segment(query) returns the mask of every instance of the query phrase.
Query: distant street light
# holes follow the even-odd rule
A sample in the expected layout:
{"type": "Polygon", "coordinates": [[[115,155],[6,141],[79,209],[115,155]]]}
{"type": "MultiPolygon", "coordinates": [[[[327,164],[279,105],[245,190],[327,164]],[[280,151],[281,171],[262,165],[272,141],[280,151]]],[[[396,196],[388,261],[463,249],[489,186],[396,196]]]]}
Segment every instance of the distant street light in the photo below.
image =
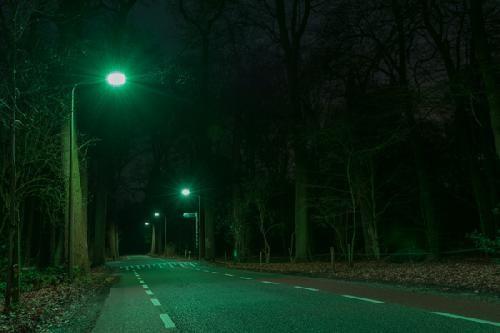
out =
{"type": "Polygon", "coordinates": [[[154,212],[154,217],[160,217],[160,213],[158,212],[154,212]]]}
{"type": "MultiPolygon", "coordinates": [[[[67,220],[68,228],[68,244],[67,242],[68,250],[68,275],[70,279],[74,276],[72,270],[74,264],[72,246],[73,239],[72,234],[73,230],[74,218],[73,187],[73,133],[75,125],[75,99],[76,91],[79,86],[98,84],[103,81],[95,81],[93,82],[80,82],[73,85],[71,92],[71,110],[70,115],[69,138],[69,158],[68,167],[69,171],[68,176],[68,222],[67,220]]],[[[126,82],[126,76],[122,73],[118,71],[110,72],[106,77],[106,82],[113,87],[118,87],[124,85],[126,82]]]]}
{"type": "MultiPolygon", "coordinates": [[[[200,195],[196,195],[198,198],[198,211],[195,215],[195,245],[198,250],[198,259],[201,259],[201,249],[199,245],[199,234],[201,215],[201,197],[200,195]]],[[[185,188],[181,190],[181,194],[186,197],[190,196],[192,194],[191,193],[190,189],[186,188],[185,188]]],[[[185,214],[184,217],[186,217],[185,214]]]]}
{"type": "Polygon", "coordinates": [[[145,222],[144,224],[145,226],[149,226],[151,224],[149,222],[145,222]]]}

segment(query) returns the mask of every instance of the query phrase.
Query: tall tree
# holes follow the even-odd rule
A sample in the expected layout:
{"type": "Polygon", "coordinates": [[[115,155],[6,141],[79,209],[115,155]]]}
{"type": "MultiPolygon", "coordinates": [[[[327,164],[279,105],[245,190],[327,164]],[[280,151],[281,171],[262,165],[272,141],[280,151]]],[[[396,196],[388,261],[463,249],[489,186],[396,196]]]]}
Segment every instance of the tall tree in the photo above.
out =
{"type": "Polygon", "coordinates": [[[484,14],[484,0],[469,0],[468,3],[470,7],[469,15],[470,17],[471,27],[473,46],[473,50],[477,59],[482,76],[489,106],[490,121],[495,139],[497,158],[500,158],[500,88],[497,81],[499,68],[493,61],[491,48],[488,39],[489,35],[486,29],[484,14]]]}
{"type": "MultiPolygon", "coordinates": [[[[307,121],[302,103],[301,94],[303,93],[300,78],[300,69],[302,46],[302,41],[309,23],[312,9],[312,0],[295,0],[290,3],[283,0],[275,0],[275,17],[278,28],[280,45],[283,51],[286,68],[288,93],[291,112],[291,122],[295,161],[295,258],[304,260],[310,255],[309,240],[309,231],[307,197],[307,186],[308,182],[307,169],[308,154],[303,134],[301,129],[307,121]]],[[[264,1],[265,5],[269,8],[268,3],[264,1]]]]}
{"type": "MultiPolygon", "coordinates": [[[[196,111],[194,115],[197,120],[195,128],[198,165],[204,165],[204,171],[200,170],[206,182],[213,177],[214,163],[211,153],[213,146],[211,138],[209,134],[209,128],[213,123],[216,118],[214,106],[214,99],[210,94],[210,42],[216,29],[216,25],[220,19],[226,8],[226,0],[206,0],[196,1],[178,0],[178,8],[184,20],[195,32],[201,43],[198,74],[199,84],[199,93],[196,111]]],[[[199,236],[200,256],[204,259],[206,251],[206,245],[214,246],[214,239],[205,239],[214,235],[213,228],[213,216],[206,216],[206,214],[214,212],[212,208],[207,209],[207,205],[214,203],[210,200],[204,201],[205,213],[200,215],[200,225],[199,236]],[[213,230],[206,231],[207,226],[213,230]]],[[[208,252],[212,254],[214,249],[210,248],[208,252]]],[[[203,186],[208,187],[207,183],[203,186]]]]}

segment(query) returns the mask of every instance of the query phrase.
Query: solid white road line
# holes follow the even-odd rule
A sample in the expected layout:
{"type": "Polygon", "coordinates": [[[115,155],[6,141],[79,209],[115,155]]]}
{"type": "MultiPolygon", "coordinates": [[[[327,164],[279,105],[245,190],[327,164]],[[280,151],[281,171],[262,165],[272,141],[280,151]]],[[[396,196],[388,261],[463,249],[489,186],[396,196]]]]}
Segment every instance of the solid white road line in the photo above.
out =
{"type": "Polygon", "coordinates": [[[161,306],[161,305],[158,299],[152,298],[150,299],[153,305],[157,306],[161,306]]]}
{"type": "Polygon", "coordinates": [[[360,297],[358,297],[350,295],[340,295],[343,297],[347,298],[360,300],[373,303],[379,304],[384,303],[384,302],[372,299],[360,297]]]}
{"type": "Polygon", "coordinates": [[[150,290],[145,290],[146,294],[151,295],[153,295],[153,292],[150,290]]]}
{"type": "Polygon", "coordinates": [[[164,324],[166,329],[174,328],[176,327],[174,323],[171,319],[168,314],[160,314],[160,317],[164,324]]]}
{"type": "Polygon", "coordinates": [[[233,277],[234,275],[226,273],[224,275],[226,276],[233,277]]]}
{"type": "Polygon", "coordinates": [[[320,290],[319,289],[306,287],[306,288],[303,289],[307,290],[316,292],[320,290]]]}
{"type": "Polygon", "coordinates": [[[248,280],[252,280],[254,278],[248,277],[239,277],[242,279],[248,280]]]}
{"type": "Polygon", "coordinates": [[[500,323],[479,319],[468,317],[461,316],[448,313],[436,312],[432,312],[432,313],[443,316],[455,319],[460,319],[469,321],[482,324],[487,324],[495,326],[500,327],[500,323]]]}
{"type": "Polygon", "coordinates": [[[144,284],[141,286],[145,289],[148,289],[148,285],[144,284]]]}

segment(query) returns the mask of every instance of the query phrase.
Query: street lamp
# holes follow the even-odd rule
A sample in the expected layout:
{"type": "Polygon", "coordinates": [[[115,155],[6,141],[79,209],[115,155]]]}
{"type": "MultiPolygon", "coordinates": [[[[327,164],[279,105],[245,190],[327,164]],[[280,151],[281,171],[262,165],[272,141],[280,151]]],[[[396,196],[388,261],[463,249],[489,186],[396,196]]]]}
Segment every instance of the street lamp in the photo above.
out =
{"type": "Polygon", "coordinates": [[[145,226],[149,226],[150,225],[149,222],[145,222],[144,224],[145,226]]]}
{"type": "Polygon", "coordinates": [[[154,217],[159,217],[160,215],[160,213],[158,212],[154,212],[154,217]]]}
{"type": "MultiPolygon", "coordinates": [[[[195,215],[196,220],[195,221],[195,245],[198,250],[198,258],[201,259],[201,251],[199,239],[199,234],[201,215],[201,197],[200,195],[196,195],[198,198],[198,211],[195,215]]],[[[192,194],[191,193],[190,189],[186,188],[185,188],[181,190],[181,194],[186,197],[190,196],[192,194]]]]}
{"type": "MultiPolygon", "coordinates": [[[[75,125],[74,119],[75,117],[75,98],[77,87],[84,85],[91,85],[101,83],[101,81],[97,81],[93,82],[80,82],[73,85],[71,92],[71,110],[70,115],[69,138],[69,158],[68,167],[69,171],[68,178],[68,222],[67,220],[68,228],[68,275],[70,279],[73,277],[72,271],[73,265],[72,236],[74,220],[73,187],[73,133],[75,125]]],[[[126,83],[126,76],[121,72],[115,71],[110,73],[106,77],[106,82],[115,88],[123,85],[126,83]]]]}
{"type": "Polygon", "coordinates": [[[117,87],[124,85],[126,82],[126,77],[123,73],[118,71],[114,71],[114,72],[109,73],[106,78],[106,80],[110,86],[117,87]]]}

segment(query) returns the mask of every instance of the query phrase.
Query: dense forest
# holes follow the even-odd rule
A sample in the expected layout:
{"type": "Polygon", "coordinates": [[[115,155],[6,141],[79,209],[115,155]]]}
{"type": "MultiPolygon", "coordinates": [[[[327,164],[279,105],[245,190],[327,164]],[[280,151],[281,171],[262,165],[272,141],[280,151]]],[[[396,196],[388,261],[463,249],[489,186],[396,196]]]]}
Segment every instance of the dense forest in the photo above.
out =
{"type": "Polygon", "coordinates": [[[69,274],[81,274],[123,253],[143,250],[160,254],[183,255],[185,250],[194,251],[191,224],[182,218],[182,212],[199,204],[180,197],[180,189],[187,185],[199,199],[201,208],[200,253],[208,261],[220,256],[237,260],[292,261],[329,260],[331,248],[339,259],[354,265],[358,259],[432,260],[458,253],[498,254],[500,243],[499,157],[500,146],[500,2],[493,0],[207,0],[11,1],[0,1],[0,272],[7,306],[17,300],[26,268],[70,267],[69,274]],[[127,87],[111,88],[99,83],[110,68],[128,72],[127,87]],[[156,24],[140,18],[142,12],[160,9],[169,26],[160,33],[153,33],[156,24]],[[153,241],[144,221],[149,220],[155,229],[153,241]],[[162,218],[155,222],[152,212],[160,209],[162,218]]]}

